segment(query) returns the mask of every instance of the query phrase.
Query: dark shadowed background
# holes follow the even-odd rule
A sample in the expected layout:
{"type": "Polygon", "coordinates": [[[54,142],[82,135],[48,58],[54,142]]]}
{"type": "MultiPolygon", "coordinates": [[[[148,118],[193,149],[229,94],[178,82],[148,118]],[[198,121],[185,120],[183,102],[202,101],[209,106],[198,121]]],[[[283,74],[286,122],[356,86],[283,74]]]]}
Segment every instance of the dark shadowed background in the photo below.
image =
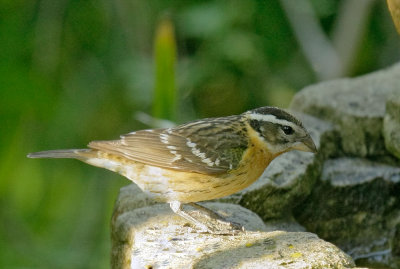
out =
{"type": "Polygon", "coordinates": [[[113,205],[120,187],[129,184],[127,180],[113,173],[71,160],[34,160],[25,158],[28,152],[50,149],[85,147],[90,140],[117,138],[121,134],[135,130],[156,126],[146,124],[146,115],[169,119],[179,123],[197,118],[235,114],[256,107],[267,105],[286,107],[294,93],[306,85],[339,77],[351,77],[389,66],[400,59],[400,42],[384,0],[268,0],[198,1],[60,0],[1,0],[0,5],[0,262],[0,268],[109,268],[110,222],[113,205]],[[175,75],[172,69],[162,72],[175,65],[175,75]],[[158,55],[156,65],[153,55],[158,55]]]}

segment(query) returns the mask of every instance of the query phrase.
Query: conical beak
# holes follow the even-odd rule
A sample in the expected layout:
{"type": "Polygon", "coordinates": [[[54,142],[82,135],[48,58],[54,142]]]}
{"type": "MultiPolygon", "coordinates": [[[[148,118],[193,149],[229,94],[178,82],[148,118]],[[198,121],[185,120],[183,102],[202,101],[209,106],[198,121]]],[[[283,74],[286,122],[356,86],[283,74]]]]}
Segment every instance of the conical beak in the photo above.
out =
{"type": "Polygon", "coordinates": [[[293,148],[294,149],[307,152],[317,153],[317,149],[311,137],[311,136],[308,135],[305,137],[296,144],[293,148]]]}

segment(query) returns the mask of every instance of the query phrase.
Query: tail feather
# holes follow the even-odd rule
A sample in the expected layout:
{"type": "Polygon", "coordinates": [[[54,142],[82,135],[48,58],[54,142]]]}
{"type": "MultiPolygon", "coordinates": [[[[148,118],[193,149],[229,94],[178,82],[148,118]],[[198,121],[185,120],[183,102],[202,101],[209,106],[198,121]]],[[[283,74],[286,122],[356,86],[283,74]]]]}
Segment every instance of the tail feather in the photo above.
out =
{"type": "Polygon", "coordinates": [[[33,158],[80,158],[82,157],[81,153],[88,153],[92,151],[91,149],[68,149],[64,150],[53,150],[45,151],[30,153],[26,157],[33,158]]]}

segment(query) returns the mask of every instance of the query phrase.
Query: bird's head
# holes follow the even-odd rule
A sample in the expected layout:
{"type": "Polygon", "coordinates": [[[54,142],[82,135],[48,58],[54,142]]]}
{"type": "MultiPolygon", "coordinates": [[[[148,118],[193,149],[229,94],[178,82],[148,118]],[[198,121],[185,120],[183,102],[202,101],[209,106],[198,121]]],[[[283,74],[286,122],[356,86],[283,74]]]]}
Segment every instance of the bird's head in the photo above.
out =
{"type": "Polygon", "coordinates": [[[272,154],[277,155],[292,150],[297,150],[316,153],[317,149],[310,135],[299,120],[285,111],[281,109],[273,107],[263,107],[245,112],[244,115],[248,121],[250,127],[257,132],[258,136],[272,154]]]}

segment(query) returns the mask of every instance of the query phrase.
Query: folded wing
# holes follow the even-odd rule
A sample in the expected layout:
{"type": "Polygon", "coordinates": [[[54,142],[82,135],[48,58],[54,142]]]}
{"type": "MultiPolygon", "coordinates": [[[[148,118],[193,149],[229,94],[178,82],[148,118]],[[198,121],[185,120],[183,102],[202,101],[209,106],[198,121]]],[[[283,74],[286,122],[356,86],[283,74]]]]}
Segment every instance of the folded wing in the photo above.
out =
{"type": "Polygon", "coordinates": [[[94,141],[87,145],[91,148],[110,153],[135,161],[154,166],[183,171],[188,171],[206,174],[219,174],[236,168],[239,163],[243,153],[248,145],[248,140],[245,134],[245,127],[241,126],[241,122],[237,122],[236,126],[232,126],[232,119],[228,117],[224,118],[213,119],[215,121],[211,126],[208,121],[201,120],[189,123],[172,128],[163,129],[143,130],[123,135],[120,140],[102,141],[94,141]]]}

